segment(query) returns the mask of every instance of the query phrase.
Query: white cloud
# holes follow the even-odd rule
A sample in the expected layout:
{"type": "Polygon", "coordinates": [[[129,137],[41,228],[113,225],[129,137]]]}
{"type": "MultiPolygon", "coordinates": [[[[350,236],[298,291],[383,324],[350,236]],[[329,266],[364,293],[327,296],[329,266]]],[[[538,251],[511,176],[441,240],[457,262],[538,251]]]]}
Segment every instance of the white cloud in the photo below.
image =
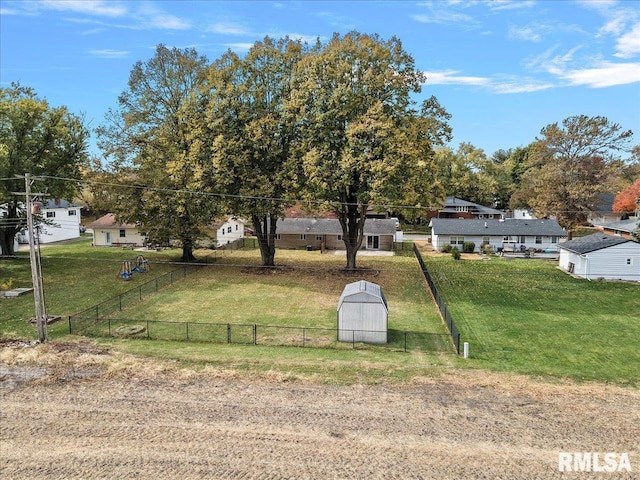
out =
{"type": "Polygon", "coordinates": [[[559,74],[560,78],[568,80],[570,84],[576,86],[581,85],[593,88],[601,88],[640,82],[640,64],[634,63],[614,63],[605,61],[596,66],[589,68],[570,70],[565,71],[559,74]]]}
{"type": "Polygon", "coordinates": [[[456,70],[445,70],[443,71],[423,72],[427,78],[425,84],[430,85],[458,85],[479,87],[490,91],[497,94],[502,94],[525,93],[538,91],[554,87],[550,82],[541,82],[534,79],[502,76],[486,77],[458,75],[460,72],[456,70]]]}
{"type": "Polygon", "coordinates": [[[120,17],[128,13],[126,8],[121,2],[92,1],[80,0],[44,0],[36,2],[36,6],[45,9],[81,13],[99,16],[120,17]]]}
{"type": "Polygon", "coordinates": [[[158,9],[150,3],[134,3],[138,7],[134,15],[135,19],[138,20],[143,28],[154,29],[184,30],[191,27],[190,22],[183,20],[176,16],[165,13],[158,9]]]}
{"type": "Polygon", "coordinates": [[[490,79],[483,77],[479,77],[458,75],[460,72],[456,70],[446,70],[442,71],[435,71],[431,72],[423,71],[427,78],[426,84],[435,85],[453,84],[462,85],[482,86],[486,86],[490,84],[490,79]]]}
{"type": "Polygon", "coordinates": [[[103,58],[123,58],[129,55],[129,51],[116,50],[108,49],[96,49],[88,51],[92,55],[103,58]]]}
{"type": "Polygon", "coordinates": [[[437,9],[425,14],[415,14],[410,17],[421,23],[448,24],[476,24],[477,22],[471,16],[464,14],[451,11],[447,11],[443,9],[437,9]]]}
{"type": "Polygon", "coordinates": [[[623,58],[630,58],[640,53],[640,23],[636,23],[630,31],[618,38],[616,47],[617,49],[616,57],[623,58]]]}
{"type": "Polygon", "coordinates": [[[244,26],[235,23],[223,22],[217,22],[209,28],[212,32],[220,34],[235,35],[249,35],[251,32],[247,30],[244,26]]]}
{"type": "Polygon", "coordinates": [[[536,42],[540,42],[543,38],[546,35],[552,31],[551,27],[541,24],[532,24],[527,26],[522,27],[510,26],[508,32],[509,37],[520,40],[536,42]]]}
{"type": "Polygon", "coordinates": [[[225,44],[226,47],[237,53],[240,52],[248,52],[254,45],[254,43],[248,43],[239,42],[235,43],[229,43],[225,44]]]}

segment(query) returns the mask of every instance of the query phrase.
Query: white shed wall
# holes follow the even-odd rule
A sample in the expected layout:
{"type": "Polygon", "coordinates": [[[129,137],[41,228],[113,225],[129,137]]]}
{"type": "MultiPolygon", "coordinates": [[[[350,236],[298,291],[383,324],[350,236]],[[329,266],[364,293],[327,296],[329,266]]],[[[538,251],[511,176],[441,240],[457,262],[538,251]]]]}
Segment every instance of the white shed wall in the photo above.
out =
{"type": "Polygon", "coordinates": [[[560,267],[568,271],[570,262],[575,263],[574,275],[589,279],[598,279],[640,281],[640,244],[633,242],[628,242],[623,244],[609,247],[582,255],[562,250],[560,257],[560,267]]]}
{"type": "Polygon", "coordinates": [[[344,302],[338,312],[338,340],[344,342],[363,342],[368,343],[383,344],[387,343],[387,312],[385,306],[380,303],[350,303],[344,302]]]}

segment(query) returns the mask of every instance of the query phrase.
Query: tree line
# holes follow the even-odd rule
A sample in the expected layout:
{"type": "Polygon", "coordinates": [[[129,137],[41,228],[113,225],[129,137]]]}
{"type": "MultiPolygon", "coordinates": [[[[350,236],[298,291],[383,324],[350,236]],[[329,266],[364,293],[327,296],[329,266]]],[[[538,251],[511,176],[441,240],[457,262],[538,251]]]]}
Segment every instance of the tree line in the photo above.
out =
{"type": "Polygon", "coordinates": [[[184,261],[194,260],[193,251],[214,218],[228,213],[251,219],[265,266],[275,265],[276,221],[293,202],[302,201],[310,210],[335,212],[342,228],[348,268],[356,268],[356,254],[362,244],[365,216],[370,207],[388,209],[410,221],[416,221],[448,194],[500,208],[530,207],[538,216],[555,216],[568,230],[586,221],[587,212],[595,210],[600,193],[622,191],[640,177],[639,146],[632,147],[632,133],[603,117],[575,116],[545,127],[529,146],[495,152],[491,157],[466,142],[456,150],[447,146],[452,137],[449,112],[433,96],[419,104],[414,100],[426,80],[399,40],[353,32],[311,45],[285,38],[260,40],[242,57],[230,51],[211,62],[193,49],[169,48],[160,44],[151,59],[133,64],[127,87],[96,131],[103,159],[90,159],[87,153],[88,132],[80,118],[62,109],[52,109],[30,89],[16,85],[2,90],[0,168],[0,204],[10,204],[9,215],[0,221],[0,243],[4,252],[13,252],[9,243],[20,224],[19,199],[10,193],[20,189],[11,176],[26,173],[85,180],[84,184],[47,179],[51,194],[70,194],[75,188],[95,211],[112,212],[123,222],[138,224],[152,242],[180,241],[184,261]],[[32,112],[44,112],[34,120],[32,112]]]}

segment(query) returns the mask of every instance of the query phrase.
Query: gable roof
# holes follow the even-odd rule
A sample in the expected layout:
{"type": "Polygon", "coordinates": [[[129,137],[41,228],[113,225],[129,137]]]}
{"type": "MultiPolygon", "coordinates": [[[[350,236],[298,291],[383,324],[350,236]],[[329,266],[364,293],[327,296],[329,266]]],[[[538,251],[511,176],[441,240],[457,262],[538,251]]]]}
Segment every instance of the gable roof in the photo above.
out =
{"type": "Polygon", "coordinates": [[[135,224],[131,224],[121,223],[117,222],[114,214],[108,213],[90,224],[89,227],[93,229],[98,228],[138,228],[135,224]]]}
{"type": "Polygon", "coordinates": [[[468,201],[452,196],[447,196],[444,202],[443,208],[439,209],[441,213],[460,213],[455,208],[460,206],[467,207],[470,213],[479,214],[501,215],[505,214],[502,211],[488,207],[468,201]]]}
{"type": "Polygon", "coordinates": [[[595,233],[587,236],[578,238],[559,244],[559,248],[564,249],[579,254],[584,254],[617,245],[623,244],[628,242],[632,242],[632,240],[617,236],[609,235],[602,233],[595,233]]]}
{"type": "Polygon", "coordinates": [[[338,311],[343,303],[382,303],[388,311],[388,305],[385,297],[379,285],[363,280],[362,280],[348,284],[345,286],[338,302],[338,311]]]}
{"type": "Polygon", "coordinates": [[[567,233],[555,220],[547,219],[513,219],[499,220],[489,219],[485,220],[467,219],[444,219],[432,218],[430,225],[434,234],[439,235],[464,235],[487,236],[503,236],[507,235],[536,236],[536,235],[566,237],[567,233]]]}
{"type": "Polygon", "coordinates": [[[640,223],[640,219],[630,219],[618,221],[614,222],[602,223],[597,224],[597,226],[605,228],[609,230],[616,230],[625,232],[630,233],[636,229],[640,223]]]}
{"type": "MultiPolygon", "coordinates": [[[[335,235],[339,235],[343,233],[342,228],[338,219],[316,218],[278,218],[276,229],[278,234],[315,234],[319,235],[324,234],[335,235]]],[[[391,219],[376,219],[366,218],[364,226],[364,233],[368,235],[395,235],[396,229],[395,220],[391,219]]]]}

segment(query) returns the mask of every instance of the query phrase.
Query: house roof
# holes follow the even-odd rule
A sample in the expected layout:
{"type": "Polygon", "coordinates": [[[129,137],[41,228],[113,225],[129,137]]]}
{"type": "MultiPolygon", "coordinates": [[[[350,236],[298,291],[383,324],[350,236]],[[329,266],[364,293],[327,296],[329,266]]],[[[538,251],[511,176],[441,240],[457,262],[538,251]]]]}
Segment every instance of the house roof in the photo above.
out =
{"type": "Polygon", "coordinates": [[[640,219],[635,219],[621,220],[621,221],[602,223],[598,224],[597,226],[605,228],[609,230],[616,230],[625,232],[630,233],[636,229],[640,223],[640,219]]]}
{"type": "Polygon", "coordinates": [[[388,307],[386,299],[379,285],[363,280],[348,284],[344,288],[338,303],[338,311],[343,303],[382,303],[388,311],[388,307]]]}
{"type": "Polygon", "coordinates": [[[222,227],[224,225],[232,220],[234,220],[239,223],[241,224],[245,224],[247,222],[242,218],[241,218],[231,215],[226,215],[226,216],[222,218],[216,219],[214,223],[211,224],[211,228],[218,229],[222,227]]]}
{"type": "MultiPolygon", "coordinates": [[[[277,232],[281,234],[332,234],[337,235],[343,233],[342,228],[338,219],[316,218],[280,218],[277,222],[277,232]]],[[[364,229],[364,233],[368,235],[394,235],[396,231],[395,220],[389,219],[371,219],[369,218],[365,220],[364,229]]]]}
{"type": "Polygon", "coordinates": [[[444,205],[440,212],[447,213],[459,213],[455,208],[460,206],[467,207],[471,213],[479,214],[483,214],[500,215],[504,213],[502,211],[488,207],[468,201],[452,196],[447,196],[445,200],[444,205]]]}
{"type": "Polygon", "coordinates": [[[566,237],[567,233],[555,220],[547,219],[515,219],[497,220],[489,219],[485,220],[467,219],[444,219],[432,218],[430,225],[434,234],[439,235],[462,235],[485,236],[503,236],[507,235],[536,236],[536,235],[566,237]]]}
{"type": "Polygon", "coordinates": [[[602,233],[595,233],[590,235],[578,238],[559,244],[559,248],[564,249],[579,254],[584,254],[617,245],[623,244],[628,242],[632,242],[632,240],[617,236],[609,235],[602,233]]]}
{"type": "Polygon", "coordinates": [[[66,200],[60,199],[47,199],[42,202],[43,204],[42,209],[71,208],[76,208],[80,206],[70,202],[66,200]]]}
{"type": "Polygon", "coordinates": [[[136,224],[129,224],[117,222],[114,214],[108,213],[90,224],[89,227],[93,229],[98,228],[137,228],[136,224]]]}
{"type": "Polygon", "coordinates": [[[285,209],[283,217],[288,218],[337,218],[336,214],[332,211],[316,212],[310,212],[306,210],[302,204],[298,202],[294,205],[285,209]]]}

